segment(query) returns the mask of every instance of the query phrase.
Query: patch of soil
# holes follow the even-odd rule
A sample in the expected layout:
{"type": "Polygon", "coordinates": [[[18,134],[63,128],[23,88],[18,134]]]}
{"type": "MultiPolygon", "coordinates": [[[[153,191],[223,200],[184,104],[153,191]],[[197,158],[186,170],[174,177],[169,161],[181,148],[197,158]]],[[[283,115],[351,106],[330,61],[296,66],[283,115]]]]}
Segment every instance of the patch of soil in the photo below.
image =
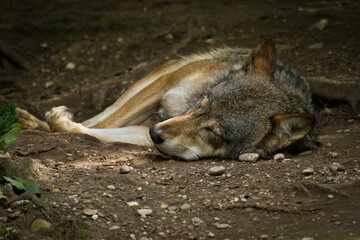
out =
{"type": "MultiPolygon", "coordinates": [[[[40,184],[43,192],[42,196],[16,195],[8,184],[0,185],[1,191],[17,201],[9,205],[0,198],[0,239],[255,239],[360,239],[360,183],[360,117],[356,112],[358,97],[340,99],[333,87],[333,95],[326,95],[319,84],[313,84],[323,95],[318,100],[321,147],[305,155],[287,156],[283,161],[263,160],[253,163],[214,159],[189,162],[157,157],[152,149],[124,144],[105,144],[89,136],[66,133],[47,133],[36,131],[23,131],[17,141],[8,148],[14,167],[26,162],[32,167],[27,176],[32,181],[40,184]],[[43,219],[52,224],[49,229],[36,232],[30,228],[36,219],[43,219]],[[225,172],[218,177],[207,173],[212,166],[225,166],[225,172]],[[138,214],[138,209],[151,209],[152,213],[145,217],[138,214]],[[131,171],[125,174],[120,172],[124,165],[131,167],[131,171]],[[10,217],[16,211],[21,211],[18,217],[10,217]],[[97,210],[88,216],[86,209],[97,210]],[[303,174],[306,169],[312,169],[313,173],[303,174]]],[[[81,121],[97,113],[115,101],[129,85],[161,63],[174,56],[224,45],[254,47],[262,38],[273,38],[277,46],[279,58],[297,67],[304,76],[313,79],[333,79],[339,82],[351,82],[358,90],[360,73],[359,48],[359,3],[355,1],[252,1],[248,2],[230,1],[105,1],[61,0],[48,2],[43,0],[21,1],[2,1],[0,20],[0,104],[15,102],[41,118],[52,106],[65,105],[73,110],[76,121],[81,121]],[[312,26],[322,19],[328,19],[328,25],[321,31],[312,26]],[[65,69],[69,62],[76,64],[73,70],[65,69]]],[[[360,94],[347,87],[347,94],[360,94]]]]}

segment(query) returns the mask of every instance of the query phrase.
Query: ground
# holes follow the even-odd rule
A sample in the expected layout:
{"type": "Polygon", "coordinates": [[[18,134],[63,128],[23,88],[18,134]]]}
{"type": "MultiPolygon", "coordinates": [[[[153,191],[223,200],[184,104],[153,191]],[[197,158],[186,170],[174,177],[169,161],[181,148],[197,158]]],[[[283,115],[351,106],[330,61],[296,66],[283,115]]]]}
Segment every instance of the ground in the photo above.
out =
{"type": "Polygon", "coordinates": [[[105,144],[89,136],[66,133],[47,133],[36,131],[22,131],[17,141],[8,147],[10,159],[6,160],[17,174],[39,184],[43,192],[39,198],[33,195],[18,195],[6,184],[1,184],[0,188],[13,203],[0,202],[0,239],[218,239],[360,239],[360,117],[359,113],[360,39],[360,3],[354,0],[328,1],[273,0],[253,1],[192,1],[184,0],[128,1],[62,0],[50,1],[38,0],[24,1],[0,1],[0,104],[15,103],[41,118],[53,106],[66,105],[72,110],[76,121],[81,121],[94,115],[112,103],[133,82],[166,60],[195,51],[202,51],[224,45],[254,48],[261,39],[271,38],[275,41],[279,58],[297,68],[310,81],[318,111],[321,145],[313,151],[299,156],[286,155],[284,160],[260,160],[254,163],[231,160],[211,159],[189,162],[172,159],[164,159],[155,155],[152,149],[124,144],[105,144]],[[39,231],[30,228],[36,219],[43,219],[52,224],[49,229],[39,231]],[[218,176],[209,175],[209,169],[215,166],[224,166],[225,172],[218,176]],[[152,213],[145,217],[138,214],[138,209],[151,209],[152,213]],[[130,173],[121,173],[124,164],[131,167],[130,173]],[[19,216],[11,216],[18,211],[19,216]]]}

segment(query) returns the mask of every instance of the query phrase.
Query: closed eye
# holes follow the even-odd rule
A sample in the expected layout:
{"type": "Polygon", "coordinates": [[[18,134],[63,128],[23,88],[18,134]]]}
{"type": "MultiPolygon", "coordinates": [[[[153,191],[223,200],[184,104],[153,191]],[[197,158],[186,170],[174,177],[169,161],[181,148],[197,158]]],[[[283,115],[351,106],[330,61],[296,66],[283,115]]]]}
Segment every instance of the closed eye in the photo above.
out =
{"type": "Polygon", "coordinates": [[[206,131],[211,133],[219,137],[221,137],[221,135],[219,131],[217,131],[210,127],[204,127],[204,131],[205,129],[206,131]]]}

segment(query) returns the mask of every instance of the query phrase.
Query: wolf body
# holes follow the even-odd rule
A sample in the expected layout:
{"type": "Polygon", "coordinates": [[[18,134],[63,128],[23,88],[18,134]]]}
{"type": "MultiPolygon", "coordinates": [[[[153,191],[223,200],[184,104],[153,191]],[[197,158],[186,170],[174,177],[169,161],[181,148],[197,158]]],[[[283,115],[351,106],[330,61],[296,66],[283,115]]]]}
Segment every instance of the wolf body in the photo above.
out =
{"type": "Polygon", "coordinates": [[[192,160],[207,157],[236,158],[243,153],[256,152],[266,159],[281,149],[292,149],[303,150],[314,147],[317,143],[314,110],[311,100],[311,95],[308,84],[295,70],[277,60],[275,46],[272,40],[264,40],[253,51],[239,48],[226,48],[214,50],[204,54],[197,54],[167,62],[129,88],[115,103],[96,116],[81,123],[74,123],[65,107],[57,107],[46,113],[47,122],[41,121],[22,109],[17,109],[18,116],[17,121],[23,124],[24,128],[38,129],[46,131],[68,131],[88,134],[107,142],[123,142],[147,146],[155,146],[162,154],[179,157],[186,160],[192,160]]]}

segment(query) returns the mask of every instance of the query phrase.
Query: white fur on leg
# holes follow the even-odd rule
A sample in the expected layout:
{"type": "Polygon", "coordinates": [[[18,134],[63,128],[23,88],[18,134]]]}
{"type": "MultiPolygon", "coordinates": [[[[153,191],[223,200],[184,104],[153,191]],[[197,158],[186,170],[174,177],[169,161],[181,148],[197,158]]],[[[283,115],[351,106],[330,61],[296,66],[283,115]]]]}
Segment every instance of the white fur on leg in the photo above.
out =
{"type": "Polygon", "coordinates": [[[149,128],[142,126],[130,126],[128,127],[108,129],[101,129],[89,128],[83,127],[82,129],[83,133],[90,135],[106,142],[120,142],[134,144],[144,146],[154,146],[154,144],[150,137],[149,132],[149,128]]]}
{"type": "Polygon", "coordinates": [[[72,114],[68,112],[66,107],[61,106],[59,107],[53,107],[50,111],[46,113],[46,118],[51,130],[54,132],[73,132],[87,134],[92,136],[100,140],[107,142],[120,142],[134,144],[144,146],[152,146],[154,145],[149,135],[149,128],[142,126],[133,126],[120,128],[106,129],[102,129],[88,128],[79,123],[72,122],[72,114]]]}
{"type": "Polygon", "coordinates": [[[58,106],[60,107],[55,107],[53,108],[45,114],[46,120],[52,132],[73,132],[82,133],[81,128],[81,124],[73,122],[72,119],[72,115],[67,109],[65,106],[58,106]]]}

